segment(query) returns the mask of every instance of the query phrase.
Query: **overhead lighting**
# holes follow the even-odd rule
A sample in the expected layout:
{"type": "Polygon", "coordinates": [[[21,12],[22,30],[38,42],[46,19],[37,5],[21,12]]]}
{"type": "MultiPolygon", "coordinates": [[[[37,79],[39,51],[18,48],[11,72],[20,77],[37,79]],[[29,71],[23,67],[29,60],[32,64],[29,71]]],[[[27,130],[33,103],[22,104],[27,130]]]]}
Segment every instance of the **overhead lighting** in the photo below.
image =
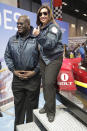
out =
{"type": "Polygon", "coordinates": [[[75,12],[79,12],[79,10],[77,9],[75,9],[75,12]]]}
{"type": "Polygon", "coordinates": [[[75,24],[71,24],[71,27],[74,28],[75,28],[75,24]]]}
{"type": "Polygon", "coordinates": [[[86,31],[85,36],[87,36],[87,32],[86,31]]]}
{"type": "Polygon", "coordinates": [[[83,31],[83,26],[80,27],[81,31],[83,31]]]}
{"type": "Polygon", "coordinates": [[[82,14],[85,16],[87,16],[87,14],[82,14]]]}
{"type": "Polygon", "coordinates": [[[63,5],[67,6],[67,3],[66,2],[62,2],[62,6],[63,5]]]}

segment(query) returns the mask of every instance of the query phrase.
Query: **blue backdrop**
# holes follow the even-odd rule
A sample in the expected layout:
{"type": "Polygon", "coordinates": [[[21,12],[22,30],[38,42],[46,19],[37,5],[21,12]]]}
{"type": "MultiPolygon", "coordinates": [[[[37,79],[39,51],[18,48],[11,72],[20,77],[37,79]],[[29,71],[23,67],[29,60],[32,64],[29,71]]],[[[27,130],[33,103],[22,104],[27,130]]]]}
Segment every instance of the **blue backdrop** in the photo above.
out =
{"type": "Polygon", "coordinates": [[[51,0],[41,0],[42,5],[43,4],[46,4],[50,6],[51,6],[51,0]]]}

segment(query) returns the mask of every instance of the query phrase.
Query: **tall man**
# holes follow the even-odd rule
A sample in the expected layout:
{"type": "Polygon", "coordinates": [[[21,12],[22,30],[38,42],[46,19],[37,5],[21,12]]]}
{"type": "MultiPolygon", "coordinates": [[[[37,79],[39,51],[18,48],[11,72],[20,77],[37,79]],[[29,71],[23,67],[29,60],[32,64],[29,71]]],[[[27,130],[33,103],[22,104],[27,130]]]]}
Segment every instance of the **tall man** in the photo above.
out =
{"type": "Polygon", "coordinates": [[[38,103],[40,87],[40,76],[39,71],[38,56],[38,52],[37,48],[36,39],[32,34],[32,32],[33,28],[30,25],[30,21],[28,17],[26,16],[20,16],[18,20],[17,25],[18,30],[16,34],[9,39],[6,49],[5,54],[5,60],[8,67],[11,72],[12,70],[13,76],[12,89],[14,97],[15,111],[15,126],[14,130],[16,131],[16,125],[24,123],[25,115],[26,113],[26,122],[32,122],[33,118],[32,117],[33,112],[32,114],[33,109],[37,108],[38,107],[38,103]]]}

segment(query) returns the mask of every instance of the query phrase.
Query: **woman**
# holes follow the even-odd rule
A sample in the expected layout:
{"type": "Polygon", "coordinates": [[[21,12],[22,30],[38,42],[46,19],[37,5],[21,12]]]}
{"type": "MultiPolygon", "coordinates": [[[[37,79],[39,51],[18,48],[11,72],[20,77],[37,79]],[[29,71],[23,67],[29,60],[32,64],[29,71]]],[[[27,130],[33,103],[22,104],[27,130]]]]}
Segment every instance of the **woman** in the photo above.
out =
{"type": "Polygon", "coordinates": [[[54,20],[51,9],[48,6],[44,5],[43,6],[42,5],[38,11],[37,16],[37,21],[38,29],[34,29],[33,33],[37,36],[38,47],[40,54],[40,67],[42,78],[43,91],[44,95],[45,103],[44,107],[38,112],[41,113],[47,113],[48,120],[49,122],[53,122],[55,117],[56,107],[55,101],[56,92],[56,88],[57,76],[60,70],[62,64],[63,56],[63,47],[61,41],[62,32],[61,31],[59,27],[54,20]]]}

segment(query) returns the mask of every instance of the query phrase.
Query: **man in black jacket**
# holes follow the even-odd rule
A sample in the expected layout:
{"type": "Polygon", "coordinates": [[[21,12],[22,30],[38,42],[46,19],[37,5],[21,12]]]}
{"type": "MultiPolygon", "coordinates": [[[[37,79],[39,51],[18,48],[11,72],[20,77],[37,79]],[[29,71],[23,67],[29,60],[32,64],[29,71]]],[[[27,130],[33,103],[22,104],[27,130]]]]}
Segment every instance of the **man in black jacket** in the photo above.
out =
{"type": "Polygon", "coordinates": [[[15,108],[15,129],[13,130],[16,130],[16,125],[23,124],[24,122],[25,116],[26,114],[26,122],[32,122],[33,118],[33,109],[35,109],[38,107],[38,103],[40,87],[40,76],[39,71],[38,56],[39,56],[37,47],[36,38],[32,35],[32,31],[33,29],[30,25],[30,21],[28,17],[26,16],[20,16],[18,20],[17,25],[18,30],[16,34],[9,39],[6,49],[5,54],[5,60],[7,65],[9,69],[13,74],[12,91],[13,91],[15,108]]]}

